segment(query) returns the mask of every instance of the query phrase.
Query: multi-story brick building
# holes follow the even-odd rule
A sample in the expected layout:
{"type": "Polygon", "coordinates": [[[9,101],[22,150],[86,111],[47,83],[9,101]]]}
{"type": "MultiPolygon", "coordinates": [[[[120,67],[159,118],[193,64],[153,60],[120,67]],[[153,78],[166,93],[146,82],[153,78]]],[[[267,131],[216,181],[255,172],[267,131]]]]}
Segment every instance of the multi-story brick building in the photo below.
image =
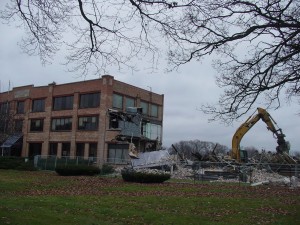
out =
{"type": "MultiPolygon", "coordinates": [[[[162,141],[163,110],[164,96],[115,80],[113,76],[106,75],[98,79],[59,85],[55,83],[39,87],[31,85],[13,88],[11,91],[0,93],[0,111],[3,115],[8,112],[13,116],[15,130],[7,141],[3,140],[1,145],[3,154],[10,155],[18,155],[24,157],[31,157],[35,155],[54,155],[60,157],[68,156],[73,157],[79,156],[86,158],[93,157],[99,161],[103,162],[128,158],[128,149],[129,143],[133,143],[140,152],[157,149],[162,141]],[[21,142],[20,148],[13,146],[21,142]]],[[[5,132],[3,120],[0,132],[5,132]]]]}

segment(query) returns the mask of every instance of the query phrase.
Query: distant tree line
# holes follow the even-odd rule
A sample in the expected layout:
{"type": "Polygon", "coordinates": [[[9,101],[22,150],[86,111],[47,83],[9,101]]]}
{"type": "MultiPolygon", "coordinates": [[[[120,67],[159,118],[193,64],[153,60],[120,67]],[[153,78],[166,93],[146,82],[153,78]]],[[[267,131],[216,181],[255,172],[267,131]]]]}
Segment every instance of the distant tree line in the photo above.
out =
{"type": "MultiPolygon", "coordinates": [[[[226,155],[230,154],[230,148],[224,145],[214,142],[203,141],[196,139],[197,140],[181,141],[178,142],[172,145],[175,147],[169,147],[169,152],[172,154],[177,154],[184,159],[193,160],[207,160],[209,159],[209,155],[213,154],[214,155],[223,154],[221,155],[226,155]]],[[[242,149],[247,151],[248,153],[248,157],[251,158],[258,154],[262,153],[263,149],[260,149],[260,150],[253,146],[248,146],[246,147],[242,147],[242,149]]],[[[295,151],[291,153],[289,153],[293,156],[300,158],[300,151],[295,152],[295,151]]]]}
{"type": "Polygon", "coordinates": [[[172,145],[175,147],[170,147],[170,149],[169,149],[171,153],[177,153],[182,157],[185,159],[194,160],[200,159],[198,160],[209,158],[207,157],[211,154],[226,154],[230,151],[229,150],[227,146],[212,142],[197,140],[191,140],[187,141],[181,141],[174,144],[172,145]]]}

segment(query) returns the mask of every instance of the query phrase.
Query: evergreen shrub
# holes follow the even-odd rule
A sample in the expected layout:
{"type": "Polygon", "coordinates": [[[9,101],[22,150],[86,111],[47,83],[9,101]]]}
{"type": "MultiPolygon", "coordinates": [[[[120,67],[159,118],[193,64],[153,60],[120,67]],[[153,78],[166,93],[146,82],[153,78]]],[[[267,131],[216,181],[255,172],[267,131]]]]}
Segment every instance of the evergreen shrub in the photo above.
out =
{"type": "Polygon", "coordinates": [[[0,157],[0,169],[7,169],[18,170],[33,171],[37,170],[34,166],[32,161],[25,161],[25,158],[19,157],[0,157]]]}
{"type": "Polygon", "coordinates": [[[57,173],[62,176],[91,176],[99,174],[101,172],[99,168],[93,166],[83,165],[65,165],[67,166],[62,165],[61,166],[57,166],[55,169],[56,173],[57,173]]]}
{"type": "Polygon", "coordinates": [[[121,172],[122,177],[124,181],[132,182],[147,183],[161,183],[167,180],[171,177],[170,173],[162,172],[164,171],[152,170],[135,170],[131,168],[124,168],[121,172]]]}

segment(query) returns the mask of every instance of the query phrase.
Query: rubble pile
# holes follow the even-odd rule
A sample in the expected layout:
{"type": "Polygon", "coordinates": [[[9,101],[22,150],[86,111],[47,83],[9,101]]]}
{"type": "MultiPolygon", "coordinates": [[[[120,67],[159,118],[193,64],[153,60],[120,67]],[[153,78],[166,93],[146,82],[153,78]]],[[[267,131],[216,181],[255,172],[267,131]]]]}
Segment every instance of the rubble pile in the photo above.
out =
{"type": "Polygon", "coordinates": [[[256,169],[254,168],[250,177],[249,180],[251,183],[255,183],[259,182],[266,181],[274,182],[278,180],[282,180],[287,177],[281,175],[277,173],[271,173],[266,171],[268,170],[264,169],[260,169],[262,170],[256,169]]]}
{"type": "Polygon", "coordinates": [[[272,173],[268,172],[264,169],[261,170],[255,169],[252,171],[252,175],[249,179],[250,184],[251,182],[251,186],[264,185],[266,184],[271,185],[275,185],[296,187],[300,187],[300,182],[298,178],[294,176],[290,177],[288,177],[281,175],[277,173],[272,173]]]}
{"type": "Polygon", "coordinates": [[[250,158],[249,157],[249,162],[254,163],[272,163],[291,164],[296,164],[300,162],[300,159],[294,156],[295,157],[293,157],[288,154],[284,152],[280,154],[279,153],[275,153],[268,151],[267,153],[264,149],[261,153],[257,152],[250,158]]]}
{"type": "MultiPolygon", "coordinates": [[[[295,187],[300,187],[300,179],[294,176],[290,177],[284,176],[279,174],[275,172],[269,172],[265,169],[252,168],[251,172],[247,171],[241,172],[240,175],[246,175],[246,182],[251,184],[251,186],[266,185],[287,186],[297,188],[295,187]]],[[[198,170],[194,170],[190,167],[186,167],[177,164],[171,171],[171,178],[180,180],[185,179],[191,179],[191,180],[195,179],[195,175],[202,175],[208,172],[222,172],[222,169],[218,168],[202,168],[198,170]]],[[[240,182],[240,176],[234,179],[229,179],[222,176],[219,176],[215,182],[240,182]]],[[[155,173],[162,173],[162,170],[156,169],[149,169],[151,168],[145,169],[137,169],[144,172],[155,173]]],[[[123,167],[115,168],[115,175],[120,175],[123,167]]]]}
{"type": "Polygon", "coordinates": [[[176,168],[171,174],[171,178],[178,179],[193,179],[195,172],[193,169],[189,168],[185,168],[181,166],[176,166],[176,168]]]}

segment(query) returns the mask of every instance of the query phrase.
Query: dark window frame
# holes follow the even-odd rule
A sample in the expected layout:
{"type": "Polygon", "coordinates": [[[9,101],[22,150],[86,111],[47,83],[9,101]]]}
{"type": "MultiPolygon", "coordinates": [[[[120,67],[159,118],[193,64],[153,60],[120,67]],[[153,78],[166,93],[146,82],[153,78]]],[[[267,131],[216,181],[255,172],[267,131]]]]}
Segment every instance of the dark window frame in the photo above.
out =
{"type": "Polygon", "coordinates": [[[83,131],[94,131],[98,130],[99,124],[99,116],[97,115],[94,115],[90,116],[79,116],[78,119],[78,130],[83,131]],[[93,118],[97,119],[93,122],[93,118]]]}
{"type": "Polygon", "coordinates": [[[15,119],[14,128],[15,132],[22,132],[23,128],[23,126],[24,120],[22,119],[17,119],[16,121],[15,119]]]}
{"type": "Polygon", "coordinates": [[[6,101],[7,102],[1,102],[0,105],[0,114],[8,114],[10,110],[10,102],[6,101]]]}
{"type": "Polygon", "coordinates": [[[123,95],[115,93],[113,93],[113,102],[112,104],[113,108],[120,109],[121,109],[122,111],[124,102],[123,98],[123,95]]]}
{"type": "Polygon", "coordinates": [[[52,118],[51,123],[51,131],[71,131],[72,129],[72,117],[60,117],[58,118],[52,118]]]}
{"type": "Polygon", "coordinates": [[[70,96],[65,96],[53,97],[53,110],[57,111],[62,110],[72,110],[73,108],[74,96],[72,95],[68,95],[70,96]]]}
{"type": "Polygon", "coordinates": [[[32,102],[32,112],[45,112],[45,98],[40,98],[42,99],[33,99],[32,102]]]}
{"type": "Polygon", "coordinates": [[[127,163],[128,159],[129,159],[128,152],[129,145],[127,144],[109,144],[107,154],[107,158],[109,163],[119,164],[123,164],[127,163]],[[118,157],[119,156],[121,157],[118,157]]]}
{"type": "Polygon", "coordinates": [[[17,102],[17,106],[16,113],[19,114],[24,114],[25,112],[25,101],[19,101],[17,102]]]}
{"type": "Polygon", "coordinates": [[[155,104],[150,104],[150,116],[153,117],[158,118],[159,112],[159,105],[155,104]],[[153,110],[156,109],[156,111],[153,110]]]}
{"type": "Polygon", "coordinates": [[[92,142],[90,143],[89,144],[89,157],[97,157],[97,147],[98,143],[96,142],[92,142]]]}
{"type": "Polygon", "coordinates": [[[78,142],[76,144],[76,157],[84,157],[85,148],[85,144],[86,143],[78,142]]]}
{"type": "Polygon", "coordinates": [[[62,142],[62,148],[61,146],[62,152],[62,157],[66,157],[70,156],[70,151],[71,153],[70,149],[71,151],[71,142],[62,142]]]}
{"type": "Polygon", "coordinates": [[[30,122],[30,131],[33,132],[43,132],[44,124],[44,119],[31,119],[30,122]],[[37,124],[36,122],[37,122],[40,121],[40,125],[37,124]]]}
{"type": "Polygon", "coordinates": [[[148,115],[149,109],[149,103],[145,101],[142,101],[141,99],[140,106],[142,109],[142,114],[144,115],[148,115]],[[144,107],[145,106],[147,107],[144,107]]]}
{"type": "Polygon", "coordinates": [[[84,108],[96,108],[100,106],[100,92],[96,92],[92,93],[80,94],[80,99],[79,108],[83,109],[84,108]]]}
{"type": "Polygon", "coordinates": [[[125,105],[126,109],[129,107],[135,107],[136,103],[136,102],[135,98],[129,97],[126,96],[125,99],[125,105]],[[132,103],[133,100],[133,103],[134,104],[130,104],[128,103],[131,102],[132,103]],[[129,99],[130,101],[128,101],[129,99]]]}
{"type": "Polygon", "coordinates": [[[49,153],[48,154],[53,156],[57,156],[58,148],[58,142],[50,142],[49,145],[49,153]]]}

